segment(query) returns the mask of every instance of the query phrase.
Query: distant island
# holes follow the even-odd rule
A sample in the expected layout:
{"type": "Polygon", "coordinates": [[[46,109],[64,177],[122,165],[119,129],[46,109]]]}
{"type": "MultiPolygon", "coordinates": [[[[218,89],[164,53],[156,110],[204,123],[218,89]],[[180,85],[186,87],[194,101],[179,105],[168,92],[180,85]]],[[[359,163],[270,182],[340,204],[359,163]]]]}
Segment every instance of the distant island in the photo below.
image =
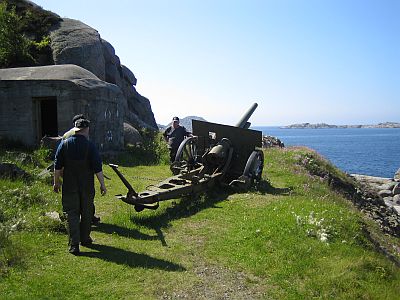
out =
{"type": "Polygon", "coordinates": [[[383,122],[385,123],[380,123],[373,125],[332,125],[324,123],[315,123],[317,124],[306,123],[294,124],[286,126],[281,127],[281,128],[288,129],[317,129],[338,128],[400,128],[400,123],[394,122],[383,122]]]}

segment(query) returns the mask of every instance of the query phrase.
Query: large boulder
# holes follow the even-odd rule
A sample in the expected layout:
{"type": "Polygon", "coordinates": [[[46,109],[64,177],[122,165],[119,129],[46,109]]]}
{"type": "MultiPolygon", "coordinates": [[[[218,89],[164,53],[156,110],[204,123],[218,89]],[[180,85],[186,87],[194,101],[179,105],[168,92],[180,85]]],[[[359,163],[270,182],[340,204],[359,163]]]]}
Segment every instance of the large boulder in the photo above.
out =
{"type": "Polygon", "coordinates": [[[276,147],[283,148],[284,146],[284,144],[279,138],[271,136],[263,136],[262,141],[262,147],[265,148],[269,148],[276,147]]]}
{"type": "Polygon", "coordinates": [[[129,85],[135,85],[137,84],[137,80],[135,76],[130,69],[123,65],[121,65],[122,72],[123,78],[127,81],[129,85]]]}
{"type": "Polygon", "coordinates": [[[400,183],[397,183],[394,187],[392,191],[393,195],[399,195],[400,193],[400,183]]]}
{"type": "Polygon", "coordinates": [[[26,179],[30,178],[30,175],[22,169],[13,163],[1,162],[0,165],[0,178],[6,178],[14,180],[19,178],[26,179]]]}
{"type": "Polygon", "coordinates": [[[143,139],[138,130],[128,123],[124,123],[124,144],[127,145],[129,144],[134,145],[142,144],[143,143],[143,139]]]}
{"type": "Polygon", "coordinates": [[[90,71],[103,81],[117,85],[121,90],[125,98],[123,115],[124,120],[132,124],[136,127],[143,127],[157,130],[157,125],[151,108],[150,101],[138,93],[135,88],[137,80],[133,72],[128,68],[121,64],[119,57],[115,54],[115,49],[110,43],[100,37],[99,33],[94,29],[87,25],[77,20],[64,18],[51,32],[51,46],[53,53],[53,57],[55,64],[76,64],[90,71]]]}
{"type": "Polygon", "coordinates": [[[88,70],[97,76],[100,80],[105,80],[105,62],[103,54],[103,48],[99,34],[96,30],[81,22],[73,19],[64,18],[60,22],[50,34],[53,57],[55,64],[73,64],[78,65],[88,70]]]}
{"type": "Polygon", "coordinates": [[[119,57],[115,54],[115,50],[114,48],[110,43],[103,39],[101,39],[101,41],[103,49],[103,54],[105,62],[105,79],[107,82],[115,84],[119,86],[121,85],[121,75],[122,71],[119,57]]]}
{"type": "Polygon", "coordinates": [[[392,196],[392,191],[390,190],[380,190],[378,193],[378,194],[381,198],[390,197],[392,196]]]}
{"type": "Polygon", "coordinates": [[[400,194],[393,196],[393,202],[398,205],[400,205],[400,194]]]}

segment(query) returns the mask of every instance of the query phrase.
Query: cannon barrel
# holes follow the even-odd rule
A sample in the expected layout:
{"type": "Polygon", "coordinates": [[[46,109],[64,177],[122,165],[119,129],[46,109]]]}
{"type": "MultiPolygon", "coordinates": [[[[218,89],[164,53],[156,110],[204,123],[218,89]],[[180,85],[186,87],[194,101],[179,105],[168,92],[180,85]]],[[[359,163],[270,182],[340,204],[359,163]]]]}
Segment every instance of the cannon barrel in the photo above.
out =
{"type": "Polygon", "coordinates": [[[256,103],[254,103],[250,108],[243,116],[240,120],[235,126],[240,128],[244,128],[246,129],[250,127],[250,123],[248,121],[251,116],[257,107],[259,105],[256,103]]]}

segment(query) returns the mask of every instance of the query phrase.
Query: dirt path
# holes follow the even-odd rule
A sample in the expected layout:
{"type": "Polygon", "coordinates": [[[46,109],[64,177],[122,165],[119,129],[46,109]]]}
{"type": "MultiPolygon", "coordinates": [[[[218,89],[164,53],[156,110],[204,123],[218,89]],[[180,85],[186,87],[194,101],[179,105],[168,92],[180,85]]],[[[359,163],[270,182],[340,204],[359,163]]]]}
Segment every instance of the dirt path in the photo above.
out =
{"type": "Polygon", "coordinates": [[[216,265],[209,265],[199,261],[196,268],[188,272],[194,272],[198,280],[197,281],[196,285],[184,290],[178,288],[170,295],[163,294],[160,299],[267,299],[266,294],[269,288],[263,284],[261,279],[255,276],[242,272],[238,272],[216,265]]]}

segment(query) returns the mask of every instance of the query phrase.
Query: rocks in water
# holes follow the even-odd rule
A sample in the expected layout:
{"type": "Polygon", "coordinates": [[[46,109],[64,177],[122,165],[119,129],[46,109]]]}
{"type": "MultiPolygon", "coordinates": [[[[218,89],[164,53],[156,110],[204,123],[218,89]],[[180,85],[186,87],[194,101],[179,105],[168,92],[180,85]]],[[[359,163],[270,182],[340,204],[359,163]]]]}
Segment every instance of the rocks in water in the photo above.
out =
{"type": "Polygon", "coordinates": [[[390,206],[389,207],[394,205],[393,201],[393,197],[387,196],[388,197],[383,197],[383,201],[385,202],[386,206],[390,206]]]}
{"type": "Polygon", "coordinates": [[[386,197],[387,193],[391,194],[394,187],[396,183],[391,178],[387,178],[364,175],[356,174],[351,174],[351,176],[359,182],[363,187],[376,194],[379,194],[381,190],[382,191],[386,190],[386,191],[390,190],[388,191],[390,192],[383,193],[382,197],[386,197]]]}
{"type": "Polygon", "coordinates": [[[393,187],[392,194],[395,195],[399,195],[400,193],[400,183],[398,183],[393,187]]]}
{"type": "Polygon", "coordinates": [[[392,196],[392,191],[387,189],[383,189],[385,190],[380,190],[378,193],[378,194],[382,199],[388,197],[392,196]]]}
{"type": "Polygon", "coordinates": [[[389,182],[385,183],[382,185],[380,187],[381,190],[390,190],[390,192],[391,192],[396,184],[396,182],[395,182],[391,180],[392,181],[387,181],[389,182]]]}
{"type": "Polygon", "coordinates": [[[394,180],[398,182],[400,182],[400,167],[396,172],[394,176],[394,180]]]}
{"type": "MultiPolygon", "coordinates": [[[[330,187],[344,196],[348,199],[360,210],[367,216],[376,222],[380,227],[382,231],[396,237],[400,237],[400,205],[397,204],[398,198],[393,196],[391,190],[386,190],[390,192],[390,197],[388,192],[382,193],[382,197],[378,195],[378,192],[386,189],[391,186],[394,181],[392,178],[385,178],[362,175],[354,174],[350,175],[352,178],[343,179],[336,174],[326,170],[318,170],[318,166],[317,168],[308,169],[311,175],[317,176],[324,180],[326,180],[330,187]],[[386,195],[385,199],[383,199],[383,195],[386,195]]],[[[309,164],[310,160],[305,164],[309,164]]]]}
{"type": "Polygon", "coordinates": [[[282,148],[284,147],[284,144],[279,138],[271,136],[263,136],[262,143],[262,147],[265,148],[277,147],[282,148]]]}
{"type": "Polygon", "coordinates": [[[400,217],[400,183],[396,182],[394,178],[386,178],[355,174],[350,175],[363,187],[363,189],[371,193],[380,199],[384,201],[385,205],[390,208],[393,208],[397,213],[400,217]]]}

